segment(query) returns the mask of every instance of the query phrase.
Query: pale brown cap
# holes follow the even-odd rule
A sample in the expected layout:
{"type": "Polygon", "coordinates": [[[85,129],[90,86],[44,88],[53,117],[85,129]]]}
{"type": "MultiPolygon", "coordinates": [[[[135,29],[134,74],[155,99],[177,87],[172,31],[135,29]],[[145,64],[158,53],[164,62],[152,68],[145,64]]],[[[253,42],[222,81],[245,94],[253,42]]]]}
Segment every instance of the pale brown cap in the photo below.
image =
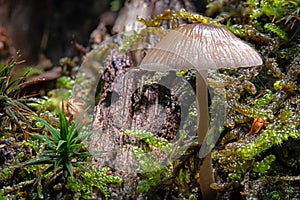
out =
{"type": "Polygon", "coordinates": [[[142,69],[157,71],[163,71],[173,69],[193,69],[202,70],[224,68],[233,68],[257,66],[262,64],[262,60],[259,54],[254,49],[230,32],[226,27],[203,24],[188,24],[190,25],[185,25],[170,31],[154,48],[150,49],[140,65],[141,70],[142,69]]]}

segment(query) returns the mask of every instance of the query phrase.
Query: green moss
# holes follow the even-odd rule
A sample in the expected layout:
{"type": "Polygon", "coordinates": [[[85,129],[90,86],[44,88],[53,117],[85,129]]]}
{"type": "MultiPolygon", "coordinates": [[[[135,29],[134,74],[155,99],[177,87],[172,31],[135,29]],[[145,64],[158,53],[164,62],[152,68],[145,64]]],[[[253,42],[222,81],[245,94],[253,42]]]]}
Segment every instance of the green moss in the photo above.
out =
{"type": "Polygon", "coordinates": [[[136,130],[127,130],[123,133],[125,134],[132,137],[135,137],[144,142],[150,145],[152,145],[158,148],[167,153],[169,153],[172,149],[172,145],[166,140],[162,138],[155,137],[152,133],[142,130],[134,129],[136,130]]]}
{"type": "Polygon", "coordinates": [[[76,173],[74,178],[69,177],[67,183],[67,189],[69,189],[70,195],[68,196],[78,197],[75,199],[96,199],[99,192],[103,195],[106,200],[110,199],[110,194],[108,188],[109,184],[117,184],[122,182],[122,180],[119,176],[109,175],[110,169],[106,167],[99,169],[93,166],[89,166],[84,170],[86,171],[81,171],[76,173]]]}
{"type": "Polygon", "coordinates": [[[166,176],[165,172],[167,169],[165,166],[160,163],[150,154],[138,147],[133,147],[133,151],[139,163],[140,167],[140,173],[142,177],[142,179],[139,183],[136,189],[140,192],[145,192],[149,191],[151,187],[156,186],[161,182],[163,178],[166,178],[166,176]],[[165,174],[163,177],[161,174],[165,174]]]}
{"type": "Polygon", "coordinates": [[[284,85],[285,87],[286,83],[284,80],[279,80],[275,82],[273,86],[275,90],[281,90],[283,87],[284,85]]]}
{"type": "MultiPolygon", "coordinates": [[[[265,118],[272,121],[274,119],[274,115],[273,111],[269,108],[261,109],[262,108],[257,108],[244,104],[234,103],[236,104],[232,105],[236,112],[243,114],[245,116],[253,119],[258,118],[260,117],[265,118]]],[[[265,98],[263,101],[265,102],[265,98]]]]}
{"type": "Polygon", "coordinates": [[[273,21],[276,19],[279,19],[283,17],[288,14],[288,12],[292,11],[293,10],[299,6],[299,1],[293,0],[289,1],[281,0],[272,1],[264,0],[259,1],[257,0],[248,0],[248,2],[251,7],[251,8],[255,8],[254,13],[252,16],[253,19],[255,19],[262,16],[262,15],[266,15],[268,17],[273,21]]]}
{"type": "Polygon", "coordinates": [[[256,162],[255,161],[253,171],[261,174],[265,174],[270,170],[272,163],[275,161],[276,157],[275,156],[271,154],[271,155],[266,156],[262,161],[256,162]]]}
{"type": "Polygon", "coordinates": [[[14,172],[14,168],[5,168],[1,170],[0,175],[0,182],[4,183],[6,181],[11,178],[12,178],[14,172]]]}
{"type": "Polygon", "coordinates": [[[111,11],[115,12],[120,10],[120,9],[122,5],[122,0],[113,0],[110,2],[111,6],[111,11]]]}
{"type": "Polygon", "coordinates": [[[74,81],[75,80],[71,79],[71,77],[63,76],[57,79],[57,88],[59,88],[72,89],[74,85],[74,81]]]}
{"type": "Polygon", "coordinates": [[[241,155],[242,157],[246,159],[250,159],[258,155],[276,145],[280,145],[285,141],[286,141],[290,138],[297,140],[300,139],[300,128],[299,123],[297,124],[289,123],[285,124],[277,123],[275,124],[269,124],[266,128],[261,134],[260,136],[255,142],[247,144],[237,150],[241,155]]]}
{"type": "Polygon", "coordinates": [[[285,31],[284,31],[278,26],[273,23],[268,23],[264,25],[264,29],[269,32],[275,33],[278,37],[282,39],[286,42],[289,40],[288,35],[285,31]]]}
{"type": "Polygon", "coordinates": [[[280,184],[276,181],[271,182],[267,176],[283,176],[290,177],[298,166],[298,156],[293,153],[298,151],[296,145],[289,145],[290,143],[299,141],[300,135],[299,100],[299,75],[297,71],[299,67],[299,57],[298,48],[300,28],[300,24],[295,15],[299,17],[299,1],[289,1],[247,0],[248,7],[239,11],[240,17],[236,18],[236,12],[231,12],[232,8],[241,6],[241,4],[227,1],[220,1],[223,3],[219,9],[219,13],[226,12],[231,16],[223,21],[233,33],[250,43],[259,51],[265,61],[263,66],[235,71],[220,70],[225,82],[230,82],[221,93],[226,95],[228,107],[226,125],[227,129],[223,132],[224,138],[221,143],[212,154],[215,169],[222,182],[218,185],[217,189],[228,194],[236,189],[225,187],[223,185],[232,185],[235,180],[245,187],[240,190],[247,198],[268,199],[283,199],[294,195],[293,191],[298,189],[291,183],[289,193],[285,188],[289,183],[280,184]],[[263,117],[267,121],[258,133],[250,136],[244,136],[251,130],[253,120],[263,117]],[[257,90],[256,94],[247,90],[248,84],[244,80],[251,82],[257,90]],[[275,155],[285,155],[276,160],[275,155]]]}
{"type": "Polygon", "coordinates": [[[243,26],[241,25],[235,24],[231,26],[229,26],[229,30],[235,34],[236,35],[240,37],[245,37],[245,31],[243,26]]]}
{"type": "Polygon", "coordinates": [[[267,93],[262,96],[264,97],[259,98],[254,101],[254,105],[259,108],[265,105],[266,105],[270,104],[273,100],[274,99],[274,95],[273,95],[272,91],[267,89],[265,92],[267,93]]]}

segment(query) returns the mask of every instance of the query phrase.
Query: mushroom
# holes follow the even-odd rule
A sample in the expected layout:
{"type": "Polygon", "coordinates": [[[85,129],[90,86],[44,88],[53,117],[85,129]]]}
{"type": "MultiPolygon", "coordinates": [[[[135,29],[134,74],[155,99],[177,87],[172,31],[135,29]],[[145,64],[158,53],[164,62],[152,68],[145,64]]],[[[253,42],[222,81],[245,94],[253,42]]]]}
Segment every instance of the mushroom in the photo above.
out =
{"type": "MultiPolygon", "coordinates": [[[[208,100],[208,96],[206,84],[207,70],[210,69],[248,67],[262,65],[262,60],[258,53],[251,47],[238,38],[225,27],[205,24],[188,24],[169,31],[155,47],[149,50],[147,54],[141,63],[140,68],[143,69],[153,71],[161,71],[185,69],[196,69],[198,73],[196,77],[196,92],[198,107],[201,112],[201,121],[198,114],[198,136],[199,144],[203,144],[209,125],[208,100]]],[[[211,157],[210,152],[208,152],[200,169],[199,182],[202,194],[202,199],[216,199],[216,192],[210,188],[210,184],[214,182],[211,157]]]]}

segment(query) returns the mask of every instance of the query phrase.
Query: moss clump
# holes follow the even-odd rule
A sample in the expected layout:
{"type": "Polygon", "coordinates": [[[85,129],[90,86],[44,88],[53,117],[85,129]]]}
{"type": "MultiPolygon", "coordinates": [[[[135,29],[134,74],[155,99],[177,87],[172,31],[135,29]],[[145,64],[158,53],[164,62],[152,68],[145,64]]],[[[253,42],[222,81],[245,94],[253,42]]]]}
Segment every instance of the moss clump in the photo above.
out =
{"type": "Polygon", "coordinates": [[[228,83],[224,88],[216,88],[217,92],[226,96],[228,106],[224,132],[219,144],[212,155],[215,168],[220,179],[218,184],[214,185],[215,189],[224,192],[224,196],[234,194],[236,190],[241,194],[239,198],[275,199],[292,198],[298,198],[294,192],[299,188],[292,182],[288,182],[298,175],[299,164],[298,159],[299,155],[296,145],[290,145],[299,143],[300,135],[299,101],[300,95],[299,74],[300,64],[299,43],[300,21],[297,17],[299,10],[299,1],[267,1],[247,0],[247,6],[240,1],[225,1],[213,1],[209,4],[207,12],[212,16],[218,14],[227,14],[223,21],[232,32],[254,46],[263,57],[264,65],[254,68],[234,70],[220,70],[223,82],[228,83]],[[250,131],[253,121],[261,116],[267,121],[259,132],[250,136],[244,136],[250,131]],[[217,9],[211,5],[220,5],[217,9]],[[288,186],[290,193],[286,190],[288,186]]]}
{"type": "Polygon", "coordinates": [[[263,160],[258,162],[254,163],[254,166],[253,171],[261,174],[265,174],[270,170],[271,166],[271,164],[275,161],[276,157],[275,156],[271,154],[271,155],[266,156],[263,160]]]}
{"type": "Polygon", "coordinates": [[[107,167],[106,167],[99,169],[93,166],[89,166],[86,170],[82,171],[79,171],[76,173],[74,178],[69,177],[68,179],[66,188],[70,190],[68,192],[72,194],[65,195],[70,198],[72,197],[76,199],[93,199],[97,198],[98,195],[99,197],[99,191],[104,197],[104,199],[108,200],[110,196],[110,194],[108,186],[111,184],[118,184],[122,182],[122,180],[120,177],[112,175],[112,171],[107,167]]]}

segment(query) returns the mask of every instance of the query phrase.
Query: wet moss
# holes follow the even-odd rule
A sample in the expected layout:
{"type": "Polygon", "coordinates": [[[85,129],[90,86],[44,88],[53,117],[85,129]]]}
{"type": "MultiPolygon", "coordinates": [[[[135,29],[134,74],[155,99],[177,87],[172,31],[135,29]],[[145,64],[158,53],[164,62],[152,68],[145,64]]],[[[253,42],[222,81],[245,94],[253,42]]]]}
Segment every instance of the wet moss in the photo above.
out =
{"type": "MultiPolygon", "coordinates": [[[[281,199],[291,195],[297,196],[293,191],[298,191],[294,184],[288,185],[285,178],[275,180],[266,178],[266,176],[290,176],[296,173],[294,169],[298,162],[293,159],[295,165],[288,165],[291,169],[287,171],[283,170],[290,161],[286,158],[278,158],[282,153],[283,149],[292,141],[298,141],[300,137],[300,119],[299,106],[300,92],[299,88],[300,78],[300,68],[299,39],[300,26],[298,14],[300,1],[269,1],[265,0],[232,1],[211,1],[206,12],[209,17],[188,13],[183,10],[173,12],[169,10],[149,21],[140,19],[146,26],[161,26],[163,21],[171,19],[171,28],[177,27],[183,18],[191,22],[212,23],[216,25],[225,24],[236,35],[254,46],[263,57],[264,65],[260,67],[236,70],[220,69],[219,73],[223,80],[212,79],[208,81],[218,94],[226,96],[227,100],[227,112],[224,131],[218,145],[212,155],[215,167],[219,180],[212,188],[223,192],[224,200],[238,191],[240,200],[244,197],[255,198],[281,199]],[[252,121],[258,118],[263,118],[267,121],[260,132],[251,136],[244,136],[251,128],[252,121]],[[287,186],[291,190],[284,190],[287,186]],[[215,19],[209,18],[218,15],[215,19]],[[220,87],[223,83],[224,87],[220,87]]],[[[291,146],[287,151],[291,154],[296,151],[291,146]]]]}
{"type": "MultiPolygon", "coordinates": [[[[227,97],[227,112],[225,126],[226,127],[212,156],[219,181],[213,185],[215,189],[222,192],[222,198],[227,199],[238,191],[240,199],[245,198],[268,199],[281,199],[289,197],[297,198],[298,187],[294,184],[298,182],[292,177],[299,175],[299,166],[297,148],[295,144],[300,140],[300,115],[299,111],[300,85],[300,70],[299,37],[300,25],[298,16],[299,8],[299,1],[262,1],[250,0],[245,4],[240,1],[233,2],[227,1],[218,1],[218,9],[212,10],[214,6],[209,6],[210,13],[222,15],[227,12],[227,16],[223,23],[235,34],[253,45],[263,57],[264,66],[247,69],[241,69],[236,73],[229,70],[219,70],[225,84],[224,88],[214,88],[219,93],[227,97]],[[259,117],[263,118],[267,121],[259,132],[250,136],[244,136],[251,128],[252,122],[259,117]],[[240,8],[239,12],[244,15],[234,15],[233,8],[240,8]],[[276,179],[272,177],[282,177],[276,179]]],[[[217,4],[214,0],[210,5],[217,4]]]]}

